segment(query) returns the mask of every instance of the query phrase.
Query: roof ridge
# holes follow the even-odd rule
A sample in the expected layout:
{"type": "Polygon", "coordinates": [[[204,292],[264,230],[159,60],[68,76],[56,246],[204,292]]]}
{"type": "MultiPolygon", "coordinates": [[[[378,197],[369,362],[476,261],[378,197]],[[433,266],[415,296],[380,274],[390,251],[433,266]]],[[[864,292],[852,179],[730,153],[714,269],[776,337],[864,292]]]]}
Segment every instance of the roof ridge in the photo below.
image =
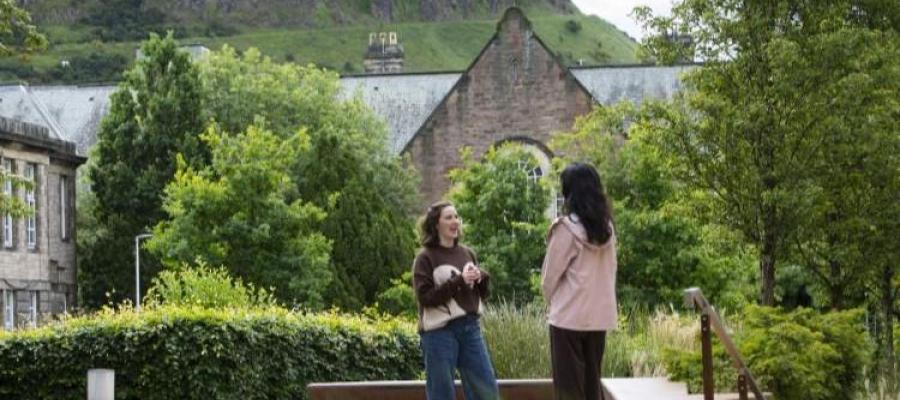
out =
{"type": "Polygon", "coordinates": [[[65,140],[69,137],[67,133],[51,114],[45,104],[31,91],[29,86],[20,84],[19,87],[30,101],[46,123],[55,137],[55,139],[65,140]]]}

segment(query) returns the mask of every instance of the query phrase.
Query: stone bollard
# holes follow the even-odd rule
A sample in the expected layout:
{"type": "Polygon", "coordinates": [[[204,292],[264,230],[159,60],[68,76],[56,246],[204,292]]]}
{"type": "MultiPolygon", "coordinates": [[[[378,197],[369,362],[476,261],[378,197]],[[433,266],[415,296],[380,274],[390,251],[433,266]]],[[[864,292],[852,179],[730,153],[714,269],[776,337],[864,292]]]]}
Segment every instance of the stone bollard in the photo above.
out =
{"type": "Polygon", "coordinates": [[[88,389],[87,400],[114,400],[114,390],[115,372],[111,369],[92,369],[88,371],[88,389]]]}

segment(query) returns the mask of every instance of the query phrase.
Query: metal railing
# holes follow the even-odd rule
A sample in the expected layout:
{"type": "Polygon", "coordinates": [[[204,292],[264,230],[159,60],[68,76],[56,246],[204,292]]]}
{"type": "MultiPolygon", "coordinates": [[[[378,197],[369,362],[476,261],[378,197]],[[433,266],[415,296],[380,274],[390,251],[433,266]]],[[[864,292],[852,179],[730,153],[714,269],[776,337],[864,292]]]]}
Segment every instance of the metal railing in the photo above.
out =
{"type": "Polygon", "coordinates": [[[748,400],[748,388],[753,393],[756,400],[762,400],[766,399],[749,370],[746,366],[717,312],[704,296],[699,288],[691,288],[684,291],[685,306],[694,307],[701,313],[701,339],[703,395],[705,400],[714,400],[715,387],[713,377],[713,362],[711,336],[711,329],[715,332],[725,349],[738,373],[738,381],[737,386],[740,400],[748,400]]]}

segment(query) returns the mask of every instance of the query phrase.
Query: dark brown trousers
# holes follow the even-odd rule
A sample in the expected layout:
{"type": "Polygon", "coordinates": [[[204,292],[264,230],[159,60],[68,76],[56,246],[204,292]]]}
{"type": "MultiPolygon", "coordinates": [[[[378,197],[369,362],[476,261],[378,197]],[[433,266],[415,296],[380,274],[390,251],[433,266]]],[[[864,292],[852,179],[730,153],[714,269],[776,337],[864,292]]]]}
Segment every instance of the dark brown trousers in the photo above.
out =
{"type": "Polygon", "coordinates": [[[555,400],[600,400],[604,398],[600,382],[601,367],[605,344],[606,331],[575,331],[555,327],[551,325],[550,330],[552,372],[555,400]]]}

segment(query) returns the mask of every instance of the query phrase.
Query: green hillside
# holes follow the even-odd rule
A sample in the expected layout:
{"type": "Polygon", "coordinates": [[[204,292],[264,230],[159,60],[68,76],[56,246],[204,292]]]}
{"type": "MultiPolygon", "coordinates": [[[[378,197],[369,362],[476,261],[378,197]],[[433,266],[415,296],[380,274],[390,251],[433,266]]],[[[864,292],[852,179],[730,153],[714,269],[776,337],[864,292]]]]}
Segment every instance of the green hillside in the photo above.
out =
{"type": "MultiPolygon", "coordinates": [[[[182,44],[201,44],[215,50],[226,44],[241,50],[254,46],[275,60],[315,64],[345,73],[361,73],[363,57],[370,32],[396,31],[405,50],[405,72],[463,70],[469,65],[496,29],[496,19],[388,23],[373,22],[371,17],[360,17],[360,22],[308,28],[267,27],[257,28],[242,27],[240,32],[225,36],[188,36],[178,38],[182,44]]],[[[27,62],[14,58],[0,60],[0,79],[64,83],[118,80],[119,73],[133,60],[135,50],[140,44],[139,40],[117,41],[102,41],[96,38],[96,30],[89,26],[38,25],[51,39],[51,47],[27,62]],[[62,67],[64,59],[69,65],[62,67]]],[[[548,47],[567,64],[617,64],[638,62],[635,55],[636,43],[606,21],[578,13],[564,14],[536,5],[527,12],[537,33],[548,47]]]]}

